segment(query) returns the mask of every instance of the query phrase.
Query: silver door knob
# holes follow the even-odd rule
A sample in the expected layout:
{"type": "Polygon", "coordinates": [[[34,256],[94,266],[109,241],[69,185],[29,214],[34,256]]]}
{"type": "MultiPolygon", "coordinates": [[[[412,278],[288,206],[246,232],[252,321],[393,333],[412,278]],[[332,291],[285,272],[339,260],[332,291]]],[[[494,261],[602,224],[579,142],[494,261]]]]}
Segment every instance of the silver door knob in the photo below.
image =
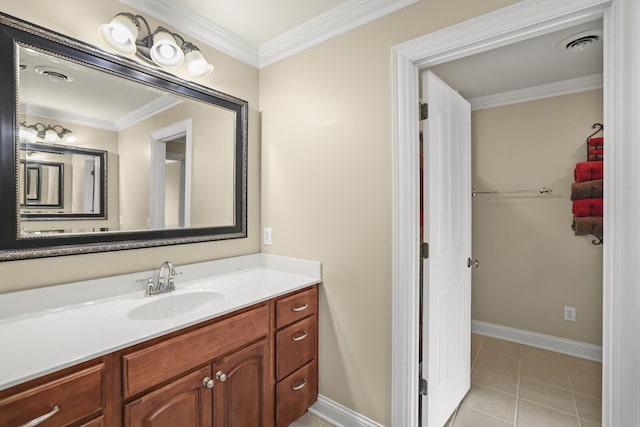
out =
{"type": "Polygon", "coordinates": [[[205,377],[203,380],[203,385],[209,389],[212,389],[214,386],[214,380],[208,377],[205,377]]]}
{"type": "Polygon", "coordinates": [[[479,267],[479,262],[476,258],[476,260],[471,260],[473,259],[469,258],[467,260],[467,267],[470,268],[472,267],[477,268],[479,267]]]}
{"type": "Polygon", "coordinates": [[[225,382],[227,378],[227,375],[221,371],[218,371],[216,374],[216,379],[221,382],[225,382]]]}

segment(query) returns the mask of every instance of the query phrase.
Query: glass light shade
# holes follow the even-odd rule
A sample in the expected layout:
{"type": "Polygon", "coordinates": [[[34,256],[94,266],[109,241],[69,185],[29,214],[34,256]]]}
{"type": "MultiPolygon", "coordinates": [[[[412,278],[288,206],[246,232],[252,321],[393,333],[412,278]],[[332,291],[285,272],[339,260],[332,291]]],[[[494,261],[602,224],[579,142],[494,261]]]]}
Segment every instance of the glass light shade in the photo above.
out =
{"type": "Polygon", "coordinates": [[[99,27],[99,34],[103,40],[109,44],[113,48],[120,53],[125,54],[134,54],[136,51],[136,42],[139,32],[138,24],[133,16],[129,14],[118,14],[113,18],[109,24],[104,24],[99,27]]]}
{"type": "Polygon", "coordinates": [[[65,142],[69,143],[73,143],[77,142],[78,139],[77,138],[72,132],[69,132],[65,135],[64,140],[65,142]]]}
{"type": "Polygon", "coordinates": [[[29,142],[35,142],[37,138],[37,134],[38,134],[37,130],[31,127],[20,125],[19,132],[19,136],[20,140],[25,140],[29,142]]]}
{"type": "Polygon", "coordinates": [[[61,139],[60,138],[58,134],[54,129],[50,128],[49,128],[45,130],[44,135],[44,140],[47,142],[57,142],[61,139]]]}
{"type": "Polygon", "coordinates": [[[180,66],[183,62],[184,58],[184,54],[181,48],[177,44],[175,38],[167,31],[159,28],[153,35],[153,44],[150,51],[150,56],[155,63],[163,67],[171,69],[180,66]]]}
{"type": "Polygon", "coordinates": [[[195,49],[190,51],[185,54],[185,61],[190,77],[195,78],[199,78],[204,77],[210,74],[214,69],[213,65],[209,64],[199,50],[195,49]]]}

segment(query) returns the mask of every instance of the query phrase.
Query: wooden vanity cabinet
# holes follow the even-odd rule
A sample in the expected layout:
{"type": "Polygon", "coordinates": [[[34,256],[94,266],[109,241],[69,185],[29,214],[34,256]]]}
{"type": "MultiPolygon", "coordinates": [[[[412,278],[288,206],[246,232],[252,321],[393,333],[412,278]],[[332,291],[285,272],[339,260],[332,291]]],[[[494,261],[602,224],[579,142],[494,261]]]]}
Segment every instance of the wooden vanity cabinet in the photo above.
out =
{"type": "Polygon", "coordinates": [[[276,397],[276,427],[285,427],[298,418],[317,400],[318,386],[318,370],[317,366],[318,350],[318,285],[308,289],[277,299],[275,305],[275,324],[273,341],[275,345],[276,397]]]}
{"type": "Polygon", "coordinates": [[[44,427],[60,426],[73,427],[175,427],[179,426],[216,427],[259,427],[286,426],[302,415],[317,398],[317,305],[318,285],[302,290],[123,349],[0,392],[0,427],[17,427],[53,411],[51,418],[37,425],[44,427]]]}

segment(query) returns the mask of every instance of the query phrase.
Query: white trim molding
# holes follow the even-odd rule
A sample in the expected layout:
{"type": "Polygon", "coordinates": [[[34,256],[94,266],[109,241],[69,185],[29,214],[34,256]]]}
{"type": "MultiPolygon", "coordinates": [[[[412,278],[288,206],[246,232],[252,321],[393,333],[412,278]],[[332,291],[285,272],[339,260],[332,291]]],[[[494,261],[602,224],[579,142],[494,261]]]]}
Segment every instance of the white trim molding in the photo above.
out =
{"type": "Polygon", "coordinates": [[[340,5],[298,26],[259,46],[259,64],[260,68],[273,64],[287,57],[302,51],[401,9],[418,2],[420,0],[348,0],[340,5]]]}
{"type": "Polygon", "coordinates": [[[176,6],[169,0],[119,0],[123,3],[135,8],[156,19],[169,24],[178,30],[254,67],[262,68],[307,49],[415,3],[420,0],[349,0],[330,10],[260,45],[256,46],[218,25],[189,10],[176,6]]]}
{"type": "MultiPolygon", "coordinates": [[[[392,48],[393,166],[392,290],[392,383],[391,426],[418,427],[418,366],[417,359],[419,326],[418,322],[419,254],[417,238],[419,203],[418,181],[419,175],[417,150],[418,132],[418,70],[573,26],[605,16],[605,25],[617,25],[616,17],[609,22],[606,13],[612,0],[523,0],[505,8],[415,39],[392,48]]],[[[614,167],[609,156],[609,168],[605,167],[605,181],[614,167]]],[[[609,246],[605,243],[605,272],[609,267],[607,254],[609,246]]],[[[609,281],[605,273],[604,287],[606,297],[609,281]]],[[[608,401],[603,399],[606,414],[608,401]]],[[[607,364],[605,339],[604,360],[607,364]]],[[[628,127],[638,121],[630,120],[628,127]]],[[[605,90],[608,76],[605,71],[605,90]]],[[[624,424],[605,424],[611,427],[624,424]]],[[[626,186],[631,186],[633,181],[629,180],[626,186]]],[[[604,227],[613,227],[610,222],[604,227]]],[[[636,0],[615,0],[631,2],[636,0]]],[[[605,298],[605,318],[607,306],[605,298]]]]}
{"type": "Polygon", "coordinates": [[[505,326],[476,320],[472,320],[472,332],[482,335],[488,336],[560,353],[594,361],[602,362],[602,347],[596,345],[549,335],[529,331],[505,326]]]}
{"type": "Polygon", "coordinates": [[[309,408],[309,412],[313,414],[336,427],[384,427],[384,426],[364,416],[333,401],[322,395],[318,395],[317,401],[309,408]]]}
{"type": "Polygon", "coordinates": [[[469,99],[472,111],[497,107],[554,97],[559,96],[566,95],[598,89],[603,87],[603,74],[596,74],[532,87],[469,99]]]}

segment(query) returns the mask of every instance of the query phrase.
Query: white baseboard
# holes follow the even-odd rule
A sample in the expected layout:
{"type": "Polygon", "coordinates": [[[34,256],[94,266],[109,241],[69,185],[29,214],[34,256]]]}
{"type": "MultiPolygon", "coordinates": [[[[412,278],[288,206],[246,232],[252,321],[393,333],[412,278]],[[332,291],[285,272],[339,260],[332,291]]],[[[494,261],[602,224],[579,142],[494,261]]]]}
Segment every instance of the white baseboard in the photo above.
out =
{"type": "Polygon", "coordinates": [[[309,408],[309,412],[331,424],[337,427],[384,427],[383,425],[376,422],[323,396],[318,394],[318,400],[309,408]]]}
{"type": "Polygon", "coordinates": [[[591,344],[581,342],[553,336],[528,331],[485,322],[474,320],[472,322],[472,332],[477,334],[484,335],[515,342],[560,353],[595,361],[602,362],[602,347],[591,344]]]}

